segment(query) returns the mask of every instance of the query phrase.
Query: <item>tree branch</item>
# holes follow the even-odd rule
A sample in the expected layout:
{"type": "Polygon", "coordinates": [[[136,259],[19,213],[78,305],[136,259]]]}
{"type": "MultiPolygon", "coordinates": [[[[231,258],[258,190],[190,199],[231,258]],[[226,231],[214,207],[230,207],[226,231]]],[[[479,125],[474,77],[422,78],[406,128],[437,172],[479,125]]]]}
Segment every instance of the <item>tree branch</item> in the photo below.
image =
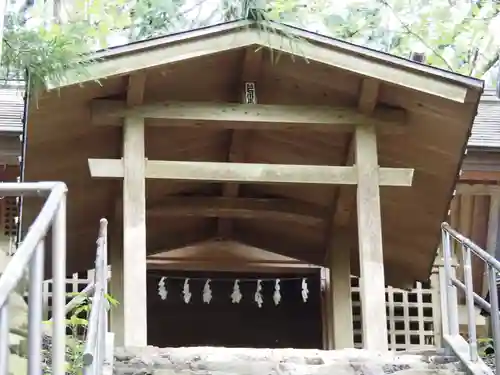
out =
{"type": "Polygon", "coordinates": [[[426,47],[433,52],[433,54],[439,58],[447,67],[449,70],[453,72],[454,70],[444,57],[434,48],[428,45],[428,43],[420,36],[411,30],[411,28],[404,22],[402,20],[397,13],[389,3],[385,0],[378,0],[380,3],[390,9],[393,14],[407,32],[411,35],[417,39],[426,47]]]}

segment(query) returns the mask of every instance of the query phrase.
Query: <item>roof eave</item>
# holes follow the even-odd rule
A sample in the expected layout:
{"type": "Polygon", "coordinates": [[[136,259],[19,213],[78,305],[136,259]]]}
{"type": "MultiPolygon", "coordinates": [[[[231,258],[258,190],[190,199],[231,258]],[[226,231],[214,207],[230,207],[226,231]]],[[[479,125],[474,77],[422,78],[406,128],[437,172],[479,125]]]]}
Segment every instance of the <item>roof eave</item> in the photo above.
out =
{"type": "MultiPolygon", "coordinates": [[[[323,47],[325,54],[317,53],[316,59],[307,53],[303,53],[306,58],[369,76],[375,74],[372,70],[358,71],[351,67],[358,64],[346,62],[347,58],[360,59],[377,64],[415,76],[421,76],[421,82],[426,78],[428,82],[417,87],[409,84],[410,79],[404,86],[458,102],[468,101],[467,90],[471,89],[480,94],[485,86],[483,81],[449,72],[433,67],[377,51],[280,23],[272,22],[257,22],[249,20],[240,20],[213,26],[134,43],[98,52],[91,57],[96,61],[94,67],[110,64],[112,60],[140,53],[157,53],[158,49],[169,47],[177,47],[191,43],[198,43],[203,40],[231,35],[237,36],[239,31],[240,40],[236,41],[229,40],[224,43],[215,43],[211,48],[199,49],[195,52],[179,54],[169,59],[153,59],[156,65],[176,62],[213,53],[220,52],[255,44],[269,45],[267,47],[280,50],[284,52],[297,53],[296,49],[291,46],[275,34],[270,35],[263,38],[260,32],[244,31],[242,29],[252,29],[257,28],[265,30],[271,28],[281,34],[292,36],[298,40],[307,41],[299,48],[312,50],[311,44],[317,49],[323,47]],[[442,84],[440,90],[433,90],[429,85],[429,79],[442,84]],[[344,55],[341,59],[332,57],[326,53],[344,55]],[[338,60],[342,60],[344,64],[339,64],[338,60]]],[[[131,71],[145,69],[152,66],[143,63],[126,69],[99,69],[88,77],[82,77],[81,73],[76,73],[73,78],[70,73],[66,82],[51,85],[49,89],[60,88],[71,85],[94,81],[114,75],[127,74],[131,71]]],[[[391,74],[372,77],[384,81],[389,79],[389,83],[397,83],[391,81],[391,74]]]]}

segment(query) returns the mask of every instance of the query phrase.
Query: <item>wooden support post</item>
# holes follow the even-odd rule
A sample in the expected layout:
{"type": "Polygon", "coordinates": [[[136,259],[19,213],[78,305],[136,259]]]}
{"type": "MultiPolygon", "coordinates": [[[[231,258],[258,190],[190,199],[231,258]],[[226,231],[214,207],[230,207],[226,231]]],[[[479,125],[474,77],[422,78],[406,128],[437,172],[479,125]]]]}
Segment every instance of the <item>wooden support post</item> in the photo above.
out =
{"type": "MultiPolygon", "coordinates": [[[[119,305],[111,310],[111,329],[115,334],[114,342],[118,346],[132,345],[137,346],[145,346],[147,337],[146,324],[146,261],[145,204],[145,180],[144,176],[145,162],[144,127],[144,119],[131,117],[123,121],[123,142],[121,151],[123,156],[123,194],[122,199],[118,199],[119,191],[113,190],[110,197],[113,207],[114,216],[110,228],[110,240],[111,288],[111,294],[119,301],[119,305]]],[[[128,84],[126,106],[131,107],[141,104],[143,100],[146,79],[146,75],[143,71],[128,76],[128,84]]]]}
{"type": "Polygon", "coordinates": [[[379,171],[376,136],[375,128],[368,125],[360,125],[356,128],[355,137],[355,157],[358,178],[357,195],[357,209],[360,267],[360,295],[362,314],[362,322],[363,344],[364,348],[369,350],[388,351],[387,330],[387,321],[385,303],[385,281],[383,257],[382,231],[380,202],[379,171]]]}
{"type": "MultiPolygon", "coordinates": [[[[354,192],[347,186],[339,186],[337,194],[334,195],[332,208],[334,213],[330,228],[327,234],[327,251],[330,269],[330,295],[328,301],[330,314],[329,327],[330,349],[350,348],[354,346],[353,338],[354,334],[353,329],[351,285],[350,274],[350,249],[334,239],[338,238],[339,228],[345,228],[349,226],[353,218],[352,211],[356,198],[354,192]]],[[[360,88],[358,103],[358,109],[362,114],[371,115],[376,107],[379,88],[379,82],[375,80],[365,79],[360,88]]],[[[353,136],[346,150],[344,165],[348,166],[353,164],[355,151],[355,141],[353,136]]]]}
{"type": "Polygon", "coordinates": [[[350,253],[348,249],[338,247],[330,252],[329,262],[330,270],[330,286],[333,327],[331,327],[333,336],[333,349],[337,350],[354,347],[353,326],[350,265],[350,253]]]}
{"type": "MultiPolygon", "coordinates": [[[[493,193],[490,197],[490,202],[488,224],[487,239],[486,248],[489,254],[497,258],[499,250],[498,242],[500,221],[500,193],[493,193]]],[[[487,267],[485,263],[483,263],[484,274],[483,279],[483,283],[482,296],[485,296],[488,291],[488,271],[487,267]]],[[[488,317],[487,328],[489,335],[492,335],[491,328],[491,319],[492,318],[488,317]]]]}
{"type": "Polygon", "coordinates": [[[490,196],[489,217],[488,221],[487,242],[487,250],[490,255],[494,256],[498,256],[498,243],[500,220],[500,193],[495,193],[490,196]]]}
{"type": "Polygon", "coordinates": [[[123,156],[124,170],[123,193],[123,215],[124,283],[124,323],[125,327],[124,338],[124,345],[142,347],[147,346],[147,286],[146,273],[147,267],[146,260],[147,256],[146,239],[146,201],[145,178],[145,131],[143,118],[126,118],[124,126],[123,156]]]}
{"type": "Polygon", "coordinates": [[[329,268],[321,268],[320,272],[321,284],[321,305],[322,327],[322,347],[325,351],[330,349],[330,331],[331,331],[329,322],[331,314],[329,313],[330,309],[329,307],[330,303],[330,297],[329,272],[329,268]]]}

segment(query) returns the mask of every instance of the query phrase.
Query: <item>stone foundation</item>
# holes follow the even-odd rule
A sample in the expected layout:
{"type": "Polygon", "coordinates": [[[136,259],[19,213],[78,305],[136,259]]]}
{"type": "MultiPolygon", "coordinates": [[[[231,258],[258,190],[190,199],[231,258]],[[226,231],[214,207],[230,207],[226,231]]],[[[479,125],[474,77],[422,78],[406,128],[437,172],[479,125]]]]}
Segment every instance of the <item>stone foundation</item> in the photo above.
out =
{"type": "Polygon", "coordinates": [[[335,351],[289,349],[243,349],[204,347],[174,348],[164,348],[149,347],[141,348],[116,349],[113,374],[120,375],[306,375],[383,375],[387,374],[406,375],[437,375],[462,374],[462,370],[456,358],[440,356],[433,352],[413,354],[407,353],[392,353],[378,354],[363,350],[350,349],[335,351]]]}

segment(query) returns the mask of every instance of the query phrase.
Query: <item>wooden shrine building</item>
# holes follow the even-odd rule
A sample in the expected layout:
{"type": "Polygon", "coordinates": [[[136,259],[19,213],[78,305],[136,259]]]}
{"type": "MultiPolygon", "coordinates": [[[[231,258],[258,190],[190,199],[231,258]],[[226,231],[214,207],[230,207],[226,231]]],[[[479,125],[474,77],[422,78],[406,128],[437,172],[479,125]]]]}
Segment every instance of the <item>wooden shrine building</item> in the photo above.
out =
{"type": "MultiPolygon", "coordinates": [[[[249,254],[256,248],[307,264],[331,267],[331,279],[325,324],[331,348],[352,347],[350,275],[360,275],[363,345],[370,350],[388,350],[384,286],[407,287],[429,278],[440,236],[440,224],[446,217],[483,86],[483,82],[280,24],[271,24],[273,32],[262,31],[262,24],[242,20],[100,51],[84,76],[70,72],[66,82],[55,85],[29,108],[25,180],[62,180],[68,184],[68,273],[92,268],[99,218],[110,219],[110,257],[112,269],[112,292],[122,305],[112,312],[112,327],[120,344],[142,346],[148,343],[147,257],[173,249],[204,248],[204,263],[170,261],[169,269],[211,272],[231,270],[230,258],[220,259],[221,247],[240,246],[232,253],[249,254]],[[215,263],[207,260],[208,251],[214,252],[215,263]]],[[[39,202],[26,200],[22,211],[25,230],[37,212],[39,202]]],[[[251,267],[254,272],[261,267],[256,261],[251,267]]],[[[149,257],[151,268],[159,260],[149,257]]],[[[244,265],[238,264],[237,272],[244,272],[244,265]]]]}

